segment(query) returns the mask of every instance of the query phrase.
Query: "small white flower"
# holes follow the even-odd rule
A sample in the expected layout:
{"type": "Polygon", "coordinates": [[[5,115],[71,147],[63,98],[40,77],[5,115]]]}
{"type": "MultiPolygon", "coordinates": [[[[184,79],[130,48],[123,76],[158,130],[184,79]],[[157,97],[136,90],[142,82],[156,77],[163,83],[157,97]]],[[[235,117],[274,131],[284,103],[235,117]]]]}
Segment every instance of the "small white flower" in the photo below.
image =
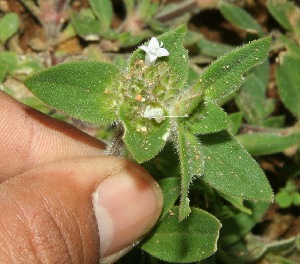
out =
{"type": "Polygon", "coordinates": [[[161,123],[164,118],[164,112],[162,108],[156,108],[150,109],[150,106],[148,105],[142,116],[149,119],[155,119],[156,122],[161,123]]]}
{"type": "Polygon", "coordinates": [[[154,64],[158,57],[169,56],[169,53],[167,49],[163,48],[162,49],[163,43],[159,44],[158,40],[154,37],[152,37],[148,45],[149,46],[140,46],[139,48],[145,51],[146,52],[145,61],[146,66],[150,66],[154,64]]]}

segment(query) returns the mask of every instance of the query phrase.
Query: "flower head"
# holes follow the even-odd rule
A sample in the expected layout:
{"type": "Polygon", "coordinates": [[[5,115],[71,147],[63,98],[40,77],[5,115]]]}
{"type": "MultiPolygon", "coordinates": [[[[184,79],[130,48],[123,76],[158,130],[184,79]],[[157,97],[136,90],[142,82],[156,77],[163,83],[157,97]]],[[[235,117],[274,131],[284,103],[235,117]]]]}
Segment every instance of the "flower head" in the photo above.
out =
{"type": "Polygon", "coordinates": [[[150,66],[154,64],[158,57],[169,56],[169,53],[167,49],[163,48],[162,47],[163,43],[159,44],[158,40],[154,37],[153,36],[149,42],[148,46],[140,46],[139,48],[145,51],[146,52],[145,61],[146,66],[150,66]]]}

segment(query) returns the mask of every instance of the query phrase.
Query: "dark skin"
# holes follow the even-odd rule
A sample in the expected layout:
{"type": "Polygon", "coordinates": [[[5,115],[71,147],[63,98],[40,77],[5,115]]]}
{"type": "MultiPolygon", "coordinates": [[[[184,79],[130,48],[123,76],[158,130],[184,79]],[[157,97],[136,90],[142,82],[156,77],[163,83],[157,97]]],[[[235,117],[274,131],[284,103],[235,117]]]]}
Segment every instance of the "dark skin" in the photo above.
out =
{"type": "Polygon", "coordinates": [[[19,103],[3,92],[0,92],[0,151],[1,155],[0,164],[0,263],[98,263],[100,258],[111,258],[115,253],[132,244],[145,234],[157,222],[162,206],[162,195],[159,188],[151,176],[138,165],[130,161],[120,158],[101,155],[105,145],[101,142],[65,123],[55,120],[19,103]]]}

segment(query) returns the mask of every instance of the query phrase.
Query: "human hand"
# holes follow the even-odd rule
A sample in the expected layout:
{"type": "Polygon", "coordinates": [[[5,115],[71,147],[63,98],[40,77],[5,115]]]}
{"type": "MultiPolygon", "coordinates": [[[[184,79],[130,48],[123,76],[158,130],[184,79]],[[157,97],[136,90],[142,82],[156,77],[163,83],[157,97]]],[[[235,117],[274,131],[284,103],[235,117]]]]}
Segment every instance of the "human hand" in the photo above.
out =
{"type": "Polygon", "coordinates": [[[108,156],[100,156],[105,144],[64,123],[55,120],[17,102],[4,93],[0,91],[0,157],[0,263],[98,263],[101,257],[101,263],[112,263],[117,257],[116,253],[137,241],[154,225],[158,218],[162,207],[162,193],[157,184],[149,174],[137,164],[120,158],[108,156]]]}

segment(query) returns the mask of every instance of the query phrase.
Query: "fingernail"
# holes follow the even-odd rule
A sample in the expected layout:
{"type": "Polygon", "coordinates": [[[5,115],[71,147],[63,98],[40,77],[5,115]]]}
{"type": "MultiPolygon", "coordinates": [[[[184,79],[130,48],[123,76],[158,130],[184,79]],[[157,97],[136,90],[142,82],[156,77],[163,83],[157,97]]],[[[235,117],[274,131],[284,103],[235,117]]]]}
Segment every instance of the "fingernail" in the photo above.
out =
{"type": "Polygon", "coordinates": [[[110,176],[101,183],[96,190],[93,196],[93,203],[99,231],[100,241],[100,257],[102,258],[113,254],[131,245],[137,241],[147,232],[151,229],[156,222],[161,212],[163,196],[158,184],[145,172],[135,167],[130,167],[110,176]]]}

